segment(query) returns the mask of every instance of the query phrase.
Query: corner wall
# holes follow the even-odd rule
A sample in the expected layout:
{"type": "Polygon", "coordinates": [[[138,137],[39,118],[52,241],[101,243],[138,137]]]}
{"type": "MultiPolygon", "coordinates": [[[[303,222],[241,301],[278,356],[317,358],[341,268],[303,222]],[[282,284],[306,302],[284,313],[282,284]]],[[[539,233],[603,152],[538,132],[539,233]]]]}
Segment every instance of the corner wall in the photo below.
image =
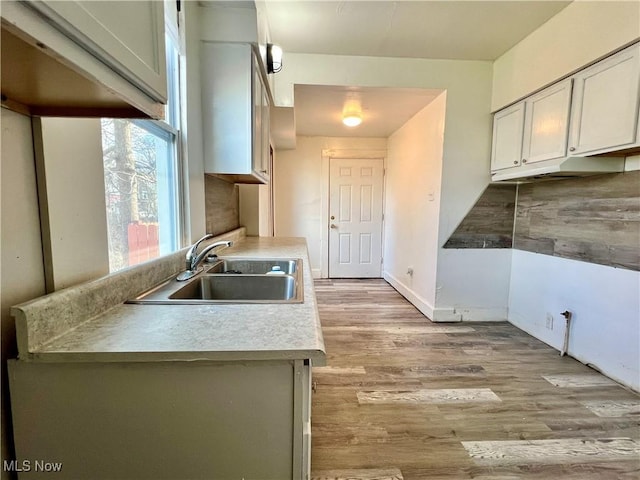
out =
{"type": "Polygon", "coordinates": [[[435,307],[438,256],[432,253],[438,251],[438,223],[440,215],[440,204],[446,100],[447,93],[443,92],[389,137],[385,194],[384,277],[387,281],[414,304],[427,317],[432,318],[435,307]],[[409,268],[413,269],[413,274],[408,273],[409,268]]]}

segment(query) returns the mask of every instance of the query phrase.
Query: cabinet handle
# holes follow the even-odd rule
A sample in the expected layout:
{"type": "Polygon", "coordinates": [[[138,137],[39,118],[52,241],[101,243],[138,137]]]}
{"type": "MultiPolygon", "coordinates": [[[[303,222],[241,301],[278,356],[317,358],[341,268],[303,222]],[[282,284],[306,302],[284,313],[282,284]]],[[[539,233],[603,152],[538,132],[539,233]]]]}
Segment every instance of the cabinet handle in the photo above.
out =
{"type": "Polygon", "coordinates": [[[527,160],[526,159],[522,159],[522,163],[527,163],[527,160]]]}
{"type": "Polygon", "coordinates": [[[515,166],[516,165],[518,164],[518,163],[517,159],[516,161],[513,162],[515,166]]]}
{"type": "Polygon", "coordinates": [[[261,173],[266,174],[267,172],[267,170],[260,170],[261,173]]]}
{"type": "Polygon", "coordinates": [[[315,393],[317,392],[317,383],[318,382],[314,381],[312,383],[312,392],[315,393]]]}
{"type": "Polygon", "coordinates": [[[574,151],[577,149],[574,147],[570,147],[569,150],[573,152],[574,151]]]}

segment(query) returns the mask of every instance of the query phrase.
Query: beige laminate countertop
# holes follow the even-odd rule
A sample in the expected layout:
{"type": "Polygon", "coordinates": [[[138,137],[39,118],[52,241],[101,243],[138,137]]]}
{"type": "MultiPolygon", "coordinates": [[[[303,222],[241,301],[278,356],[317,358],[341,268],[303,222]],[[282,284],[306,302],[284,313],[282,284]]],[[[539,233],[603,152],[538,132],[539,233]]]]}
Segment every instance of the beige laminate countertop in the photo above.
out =
{"type": "Polygon", "coordinates": [[[220,253],[222,258],[303,258],[304,303],[285,304],[168,305],[121,304],[72,328],[58,336],[31,349],[26,360],[37,361],[91,361],[114,362],[142,361],[253,360],[311,359],[315,365],[325,365],[325,350],[305,240],[297,238],[246,237],[220,253]]]}

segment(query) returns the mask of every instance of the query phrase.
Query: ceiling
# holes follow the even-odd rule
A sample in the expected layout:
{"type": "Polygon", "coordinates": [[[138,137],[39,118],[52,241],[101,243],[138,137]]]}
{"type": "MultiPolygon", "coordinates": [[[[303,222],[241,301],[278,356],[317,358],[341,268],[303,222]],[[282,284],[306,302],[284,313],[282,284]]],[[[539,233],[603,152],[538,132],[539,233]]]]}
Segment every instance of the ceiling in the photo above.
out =
{"type": "Polygon", "coordinates": [[[388,137],[441,93],[442,90],[395,88],[348,87],[305,85],[295,85],[295,103],[296,133],[300,135],[345,136],[388,137]],[[348,102],[354,102],[360,105],[363,122],[359,127],[348,127],[342,124],[343,106],[348,102]]]}
{"type": "Polygon", "coordinates": [[[494,60],[568,5],[570,1],[459,1],[455,0],[439,1],[297,1],[266,0],[265,8],[272,38],[287,52],[368,56],[474,60],[494,60]]]}
{"type": "MultiPolygon", "coordinates": [[[[281,46],[285,53],[285,69],[287,52],[344,55],[493,61],[568,5],[571,1],[478,1],[377,1],[265,0],[263,4],[273,41],[281,46]]],[[[336,136],[387,137],[439,94],[435,90],[335,87],[304,85],[296,85],[295,90],[295,122],[297,135],[336,136]],[[355,93],[361,98],[363,110],[363,124],[354,128],[344,127],[340,122],[345,98],[355,93]]]]}

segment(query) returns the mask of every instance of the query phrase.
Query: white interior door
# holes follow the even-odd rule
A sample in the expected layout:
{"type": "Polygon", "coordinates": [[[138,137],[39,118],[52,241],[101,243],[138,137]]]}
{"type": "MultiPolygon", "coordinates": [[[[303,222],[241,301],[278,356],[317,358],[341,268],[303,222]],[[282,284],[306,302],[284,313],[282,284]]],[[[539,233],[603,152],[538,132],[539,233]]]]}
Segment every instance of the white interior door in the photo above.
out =
{"type": "Polygon", "coordinates": [[[375,278],[381,276],[382,248],[383,165],[382,159],[330,159],[329,235],[329,278],[375,278]]]}

